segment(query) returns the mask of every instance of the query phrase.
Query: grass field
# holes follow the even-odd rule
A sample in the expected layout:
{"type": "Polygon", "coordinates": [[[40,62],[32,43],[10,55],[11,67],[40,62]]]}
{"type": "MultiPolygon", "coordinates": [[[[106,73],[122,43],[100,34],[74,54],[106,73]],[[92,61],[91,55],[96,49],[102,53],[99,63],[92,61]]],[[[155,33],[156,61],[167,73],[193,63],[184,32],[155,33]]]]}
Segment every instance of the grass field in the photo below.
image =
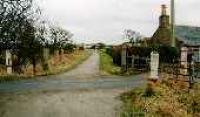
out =
{"type": "Polygon", "coordinates": [[[168,80],[166,80],[155,84],[151,83],[149,83],[147,87],[143,88],[138,88],[123,94],[120,98],[123,102],[121,117],[136,117],[134,116],[141,117],[192,117],[199,117],[200,115],[200,84],[194,84],[196,85],[192,89],[188,90],[188,87],[186,83],[182,82],[176,82],[168,80]]]}
{"type": "Polygon", "coordinates": [[[106,75],[120,75],[121,73],[121,68],[118,66],[113,64],[112,57],[105,52],[105,50],[101,50],[100,53],[100,66],[101,74],[106,75]]]}

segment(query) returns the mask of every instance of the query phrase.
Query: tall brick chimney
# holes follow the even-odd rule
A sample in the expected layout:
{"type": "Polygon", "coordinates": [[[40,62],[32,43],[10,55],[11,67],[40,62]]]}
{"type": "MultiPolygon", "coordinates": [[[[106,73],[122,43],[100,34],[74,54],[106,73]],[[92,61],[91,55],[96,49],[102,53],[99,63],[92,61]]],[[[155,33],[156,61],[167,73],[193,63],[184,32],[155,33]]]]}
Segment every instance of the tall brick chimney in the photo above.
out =
{"type": "Polygon", "coordinates": [[[161,13],[162,11],[161,15],[167,15],[167,10],[165,9],[167,9],[166,5],[162,5],[161,8],[161,13]]]}
{"type": "Polygon", "coordinates": [[[155,33],[154,33],[152,37],[152,41],[151,43],[160,45],[164,45],[171,46],[171,30],[170,21],[170,17],[167,12],[167,8],[166,5],[162,5],[161,8],[161,16],[159,18],[159,26],[155,33]]]}
{"type": "Polygon", "coordinates": [[[170,27],[169,15],[167,15],[167,9],[166,5],[162,5],[161,8],[161,15],[159,21],[160,19],[159,27],[162,28],[166,28],[170,27]]]}

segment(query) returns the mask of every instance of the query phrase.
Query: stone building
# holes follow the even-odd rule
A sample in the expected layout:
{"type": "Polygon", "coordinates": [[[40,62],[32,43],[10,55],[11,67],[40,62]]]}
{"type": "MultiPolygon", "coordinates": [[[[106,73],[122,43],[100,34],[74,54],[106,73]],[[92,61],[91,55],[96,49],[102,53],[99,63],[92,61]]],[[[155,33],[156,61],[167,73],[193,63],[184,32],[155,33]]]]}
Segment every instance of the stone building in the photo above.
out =
{"type": "MultiPolygon", "coordinates": [[[[162,5],[161,10],[161,16],[159,18],[159,24],[158,28],[150,39],[150,40],[146,41],[148,42],[148,45],[154,44],[159,45],[171,46],[172,42],[171,36],[172,32],[170,22],[170,17],[167,13],[167,9],[166,5],[162,5]]],[[[175,26],[175,31],[176,47],[180,48],[184,46],[193,46],[197,47],[200,46],[200,27],[184,26],[175,26]]]]}
{"type": "Polygon", "coordinates": [[[170,45],[171,43],[171,29],[169,19],[169,15],[167,15],[166,6],[164,5],[162,5],[161,17],[160,15],[159,20],[159,26],[155,33],[153,35],[151,39],[151,43],[155,44],[164,45],[170,45]]]}
{"type": "MultiPolygon", "coordinates": [[[[200,62],[200,27],[188,26],[175,26],[175,39],[176,47],[181,51],[184,47],[187,51],[187,55],[190,56],[195,55],[199,62],[200,62]]],[[[152,37],[144,41],[147,45],[147,46],[154,45],[158,45],[171,46],[172,44],[172,31],[170,21],[170,17],[167,13],[167,9],[166,5],[162,5],[161,8],[161,15],[159,18],[159,25],[152,37]]],[[[190,58],[192,57],[187,57],[190,58]]]]}

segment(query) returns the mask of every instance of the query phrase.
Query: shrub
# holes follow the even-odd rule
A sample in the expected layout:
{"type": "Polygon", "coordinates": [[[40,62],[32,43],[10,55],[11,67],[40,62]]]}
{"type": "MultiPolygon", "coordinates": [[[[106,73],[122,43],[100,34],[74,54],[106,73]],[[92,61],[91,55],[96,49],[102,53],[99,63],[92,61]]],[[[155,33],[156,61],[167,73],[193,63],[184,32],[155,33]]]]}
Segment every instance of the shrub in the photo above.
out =
{"type": "Polygon", "coordinates": [[[179,52],[177,48],[165,46],[161,46],[157,49],[160,49],[158,51],[160,55],[160,58],[161,62],[166,63],[173,63],[173,60],[177,60],[179,56],[179,52]]]}
{"type": "Polygon", "coordinates": [[[112,51],[113,51],[112,47],[108,47],[107,49],[106,47],[106,53],[111,56],[112,56],[112,51]]]}
{"type": "Polygon", "coordinates": [[[64,47],[63,49],[68,52],[73,52],[75,47],[75,45],[71,43],[67,43],[64,47]]]}
{"type": "Polygon", "coordinates": [[[119,66],[121,66],[121,46],[117,46],[112,48],[112,53],[113,63],[119,66]]]}
{"type": "MultiPolygon", "coordinates": [[[[152,51],[157,51],[160,55],[160,62],[163,63],[171,63],[175,62],[172,60],[177,60],[179,56],[179,50],[176,48],[167,46],[163,46],[153,45],[155,46],[145,47],[137,47],[139,46],[133,47],[128,47],[127,50],[127,55],[129,56],[136,55],[134,56],[145,57],[150,57],[152,51]]],[[[113,61],[115,64],[120,65],[121,65],[121,46],[116,46],[118,47],[114,47],[111,49],[107,50],[110,55],[112,53],[113,61]],[[112,52],[110,52],[111,50],[112,52]]],[[[128,64],[131,64],[131,60],[126,59],[128,60],[128,64]]]]}

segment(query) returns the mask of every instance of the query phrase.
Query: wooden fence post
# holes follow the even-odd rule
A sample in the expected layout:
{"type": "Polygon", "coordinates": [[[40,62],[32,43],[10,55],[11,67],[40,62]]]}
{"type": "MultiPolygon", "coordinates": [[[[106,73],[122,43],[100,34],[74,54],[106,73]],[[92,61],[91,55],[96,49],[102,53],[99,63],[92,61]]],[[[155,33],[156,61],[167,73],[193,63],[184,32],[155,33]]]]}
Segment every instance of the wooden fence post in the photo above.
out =
{"type": "Polygon", "coordinates": [[[11,50],[6,50],[6,64],[7,74],[10,75],[12,74],[12,55],[10,51],[11,50]]]}

